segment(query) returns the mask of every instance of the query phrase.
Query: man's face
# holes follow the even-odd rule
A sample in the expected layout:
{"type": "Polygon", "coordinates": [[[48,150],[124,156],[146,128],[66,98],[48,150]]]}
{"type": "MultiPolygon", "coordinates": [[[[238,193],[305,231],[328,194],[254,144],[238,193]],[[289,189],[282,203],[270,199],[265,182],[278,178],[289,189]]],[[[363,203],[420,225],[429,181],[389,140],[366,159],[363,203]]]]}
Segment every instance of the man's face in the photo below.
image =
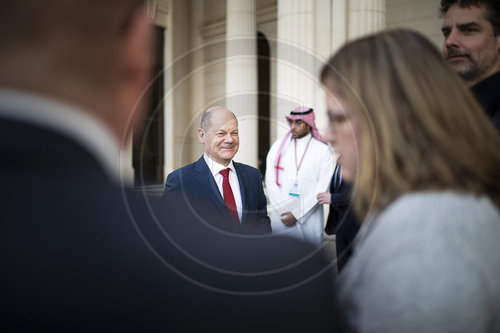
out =
{"type": "Polygon", "coordinates": [[[291,131],[293,139],[294,138],[301,138],[305,136],[310,133],[311,129],[311,127],[304,122],[305,121],[294,119],[293,119],[288,120],[288,121],[291,131]]]}
{"type": "Polygon", "coordinates": [[[443,52],[446,58],[455,71],[459,73],[464,79],[471,86],[500,70],[500,35],[494,36],[493,27],[487,19],[486,7],[482,6],[472,6],[469,8],[462,8],[455,4],[449,8],[446,14],[442,29],[444,37],[443,52]]]}
{"type": "Polygon", "coordinates": [[[211,116],[210,126],[207,130],[198,129],[199,141],[204,144],[204,152],[216,162],[226,166],[228,165],[238,150],[239,146],[238,123],[234,116],[228,110],[216,110],[211,116]]]}

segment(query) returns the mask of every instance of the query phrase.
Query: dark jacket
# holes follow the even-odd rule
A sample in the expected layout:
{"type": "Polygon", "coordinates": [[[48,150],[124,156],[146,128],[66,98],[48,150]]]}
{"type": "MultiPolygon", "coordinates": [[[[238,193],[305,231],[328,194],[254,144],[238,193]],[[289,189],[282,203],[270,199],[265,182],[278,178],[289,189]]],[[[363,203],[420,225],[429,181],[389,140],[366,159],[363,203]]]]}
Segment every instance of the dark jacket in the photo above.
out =
{"type": "Polygon", "coordinates": [[[283,329],[287,332],[311,331],[328,332],[337,327],[334,318],[332,277],[329,273],[327,263],[314,248],[290,239],[271,237],[237,237],[205,228],[183,206],[185,202],[155,200],[140,192],[127,189],[111,180],[90,152],[69,137],[25,123],[0,119],[0,199],[2,203],[0,218],[2,229],[0,234],[2,273],[0,279],[0,324],[4,331],[27,332],[195,332],[204,331],[231,332],[275,332],[283,329]]]}
{"type": "Polygon", "coordinates": [[[244,164],[233,162],[239,181],[243,210],[241,226],[231,220],[228,222],[230,215],[211,172],[202,156],[198,161],[176,170],[169,174],[166,181],[166,185],[163,197],[167,200],[171,198],[179,198],[183,200],[196,211],[202,220],[224,230],[240,233],[259,234],[271,233],[270,219],[267,214],[267,201],[263,191],[261,176],[259,170],[244,164]],[[201,201],[205,205],[200,205],[201,201]]]}
{"type": "Polygon", "coordinates": [[[496,129],[500,132],[500,72],[497,72],[470,88],[475,95],[480,104],[491,120],[496,129]]]}
{"type": "Polygon", "coordinates": [[[333,178],[332,179],[330,187],[331,199],[330,209],[325,230],[328,235],[335,234],[336,236],[337,266],[339,272],[347,262],[352,253],[352,242],[356,235],[359,229],[359,224],[350,206],[351,192],[351,185],[343,180],[338,188],[335,190],[333,178]]]}

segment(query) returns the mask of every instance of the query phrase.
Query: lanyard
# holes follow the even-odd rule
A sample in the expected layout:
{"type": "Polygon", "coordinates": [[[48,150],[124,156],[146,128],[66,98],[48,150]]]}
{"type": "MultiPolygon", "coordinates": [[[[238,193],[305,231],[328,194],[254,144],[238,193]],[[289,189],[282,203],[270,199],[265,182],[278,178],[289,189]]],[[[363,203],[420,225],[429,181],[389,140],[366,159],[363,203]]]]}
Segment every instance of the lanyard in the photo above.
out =
{"type": "Polygon", "coordinates": [[[294,145],[295,151],[295,158],[296,170],[296,175],[298,175],[299,170],[301,166],[307,151],[310,143],[312,139],[312,136],[311,136],[307,144],[304,152],[301,159],[299,164],[297,164],[297,155],[296,144],[296,140],[294,141],[295,147],[294,145]]]}

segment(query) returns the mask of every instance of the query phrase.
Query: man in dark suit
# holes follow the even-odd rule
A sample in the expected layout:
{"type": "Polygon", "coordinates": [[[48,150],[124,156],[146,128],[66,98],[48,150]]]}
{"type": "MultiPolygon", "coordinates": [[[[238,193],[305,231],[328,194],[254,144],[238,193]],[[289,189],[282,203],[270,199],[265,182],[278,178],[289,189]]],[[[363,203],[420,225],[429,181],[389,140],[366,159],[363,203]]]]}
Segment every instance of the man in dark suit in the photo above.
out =
{"type": "Polygon", "coordinates": [[[335,234],[337,261],[337,267],[339,273],[345,265],[352,254],[352,243],[359,229],[359,223],[356,219],[354,214],[350,206],[352,185],[342,180],[342,169],[338,163],[334,171],[330,185],[330,192],[326,192],[318,194],[318,200],[320,204],[330,204],[330,209],[325,229],[326,234],[330,235],[335,234]]]}
{"type": "Polygon", "coordinates": [[[0,30],[8,32],[0,34],[0,194],[1,209],[0,258],[2,269],[0,280],[0,326],[2,331],[29,332],[107,332],[276,331],[282,328],[288,331],[325,331],[335,326],[333,319],[331,277],[320,255],[304,257],[315,249],[289,240],[266,237],[240,239],[207,229],[184,207],[185,201],[158,202],[120,184],[117,175],[119,143],[130,134],[129,121],[137,101],[148,81],[150,24],[142,9],[143,2],[135,0],[4,0],[0,13],[0,30]],[[275,250],[275,245],[287,249],[286,254],[275,250]],[[294,317],[283,322],[286,314],[294,317]],[[277,310],[276,318],[268,314],[277,310]],[[300,310],[302,317],[293,316],[300,310]]]}
{"type": "Polygon", "coordinates": [[[204,155],[196,162],[175,171],[168,175],[164,195],[165,199],[183,197],[197,213],[201,216],[203,221],[223,230],[247,234],[264,234],[271,233],[270,220],[267,214],[267,202],[263,191],[260,173],[257,169],[244,164],[234,162],[233,158],[239,148],[238,122],[234,114],[223,106],[214,106],[205,111],[202,117],[201,126],[198,130],[198,138],[204,147],[204,155]],[[205,205],[203,210],[199,210],[199,202],[209,201],[212,205],[205,205]]]}

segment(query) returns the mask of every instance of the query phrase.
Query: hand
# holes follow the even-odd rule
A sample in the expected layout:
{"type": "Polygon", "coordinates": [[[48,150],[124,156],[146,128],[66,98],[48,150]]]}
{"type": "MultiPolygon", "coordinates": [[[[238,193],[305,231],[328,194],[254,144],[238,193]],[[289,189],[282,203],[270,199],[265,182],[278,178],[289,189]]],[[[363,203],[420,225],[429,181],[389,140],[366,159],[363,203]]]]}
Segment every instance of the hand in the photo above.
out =
{"type": "Polygon", "coordinates": [[[331,204],[331,193],[327,192],[322,192],[317,195],[317,197],[319,204],[331,204]]]}
{"type": "Polygon", "coordinates": [[[280,215],[282,223],[286,226],[291,226],[295,224],[297,220],[296,219],[293,214],[289,211],[284,213],[283,213],[280,215]]]}

